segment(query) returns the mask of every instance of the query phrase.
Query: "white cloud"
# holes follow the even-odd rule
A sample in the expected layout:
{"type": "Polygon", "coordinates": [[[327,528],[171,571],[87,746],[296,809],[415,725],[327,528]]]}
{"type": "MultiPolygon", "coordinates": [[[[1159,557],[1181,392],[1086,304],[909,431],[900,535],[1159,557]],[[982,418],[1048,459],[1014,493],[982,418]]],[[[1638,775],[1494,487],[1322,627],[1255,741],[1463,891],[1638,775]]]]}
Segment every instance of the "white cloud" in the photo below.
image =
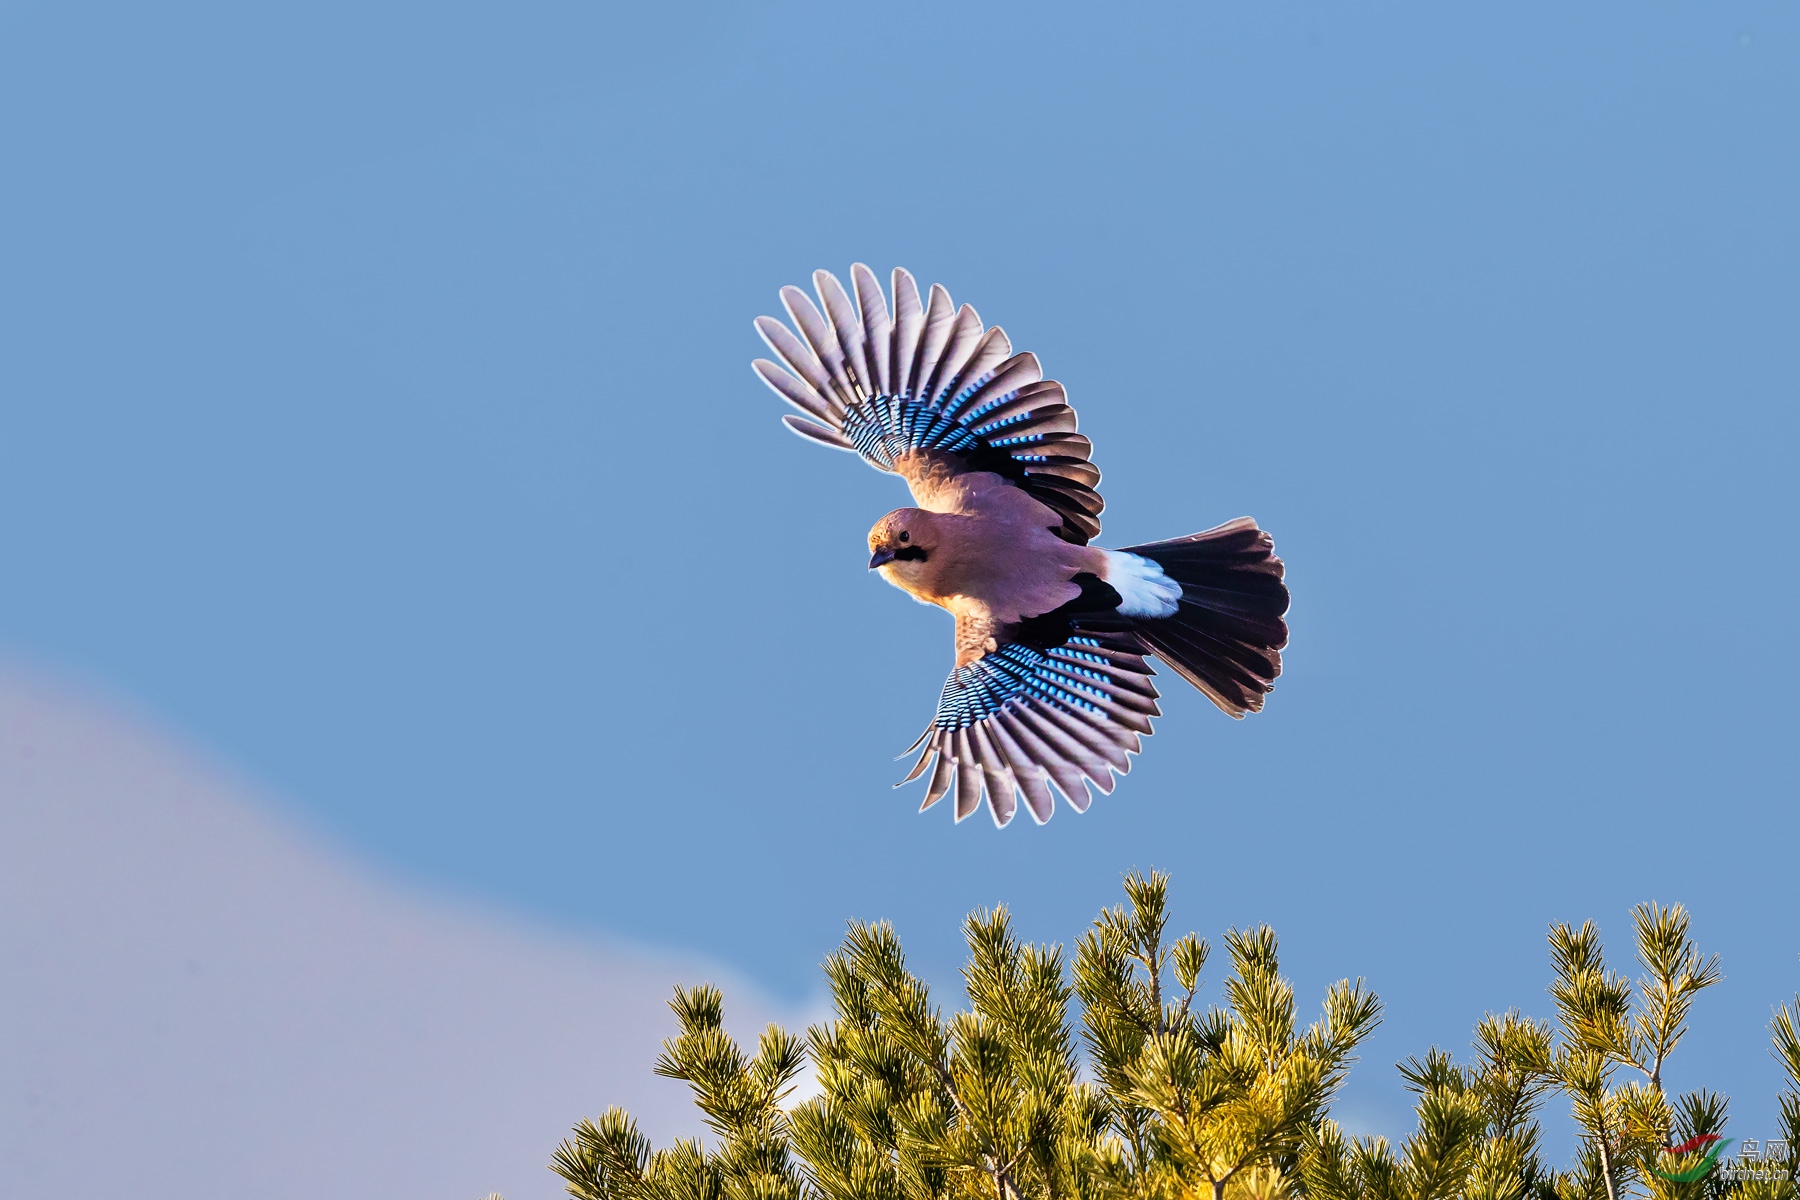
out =
{"type": "Polygon", "coordinates": [[[804,1014],[778,1013],[727,972],[697,962],[553,935],[407,891],[282,822],[246,788],[143,722],[10,671],[0,674],[0,1195],[26,1200],[98,1197],[425,1197],[475,1200],[496,1189],[512,1200],[561,1195],[544,1163],[573,1120],[616,1103],[631,1109],[655,1140],[699,1130],[683,1086],[651,1076],[650,1065],[673,1020],[665,1006],[673,982],[713,980],[726,989],[730,1026],[750,1038],[771,1016],[799,1025],[804,1014]]]}

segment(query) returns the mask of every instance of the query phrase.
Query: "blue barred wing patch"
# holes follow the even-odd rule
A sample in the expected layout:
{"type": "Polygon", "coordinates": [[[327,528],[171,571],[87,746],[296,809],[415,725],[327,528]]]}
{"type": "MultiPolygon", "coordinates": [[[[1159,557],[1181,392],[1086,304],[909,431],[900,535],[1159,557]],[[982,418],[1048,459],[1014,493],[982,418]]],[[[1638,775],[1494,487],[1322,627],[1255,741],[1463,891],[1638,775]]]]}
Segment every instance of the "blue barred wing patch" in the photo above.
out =
{"type": "Polygon", "coordinates": [[[1076,648],[1096,644],[1093,639],[1076,637],[1064,646],[1059,658],[1022,644],[1009,644],[969,664],[955,668],[944,686],[934,724],[939,729],[957,729],[988,718],[1020,696],[1075,711],[1100,722],[1110,719],[1103,705],[1113,699],[1109,677],[1101,668],[1107,663],[1102,656],[1076,648]]]}
{"type": "Polygon", "coordinates": [[[844,415],[844,433],[863,457],[881,469],[893,471],[899,458],[912,450],[929,449],[966,453],[982,447],[980,439],[944,409],[916,400],[880,395],[865,403],[850,407],[844,415]]]}
{"type": "Polygon", "coordinates": [[[859,263],[852,270],[855,298],[827,271],[814,272],[818,304],[798,288],[784,288],[780,295],[798,334],[774,317],[758,317],[755,327],[781,362],[759,359],[752,364],[759,377],[802,414],[783,418],[794,433],[859,454],[881,470],[899,472],[908,453],[932,452],[958,456],[963,470],[995,472],[1011,480],[1061,516],[1060,535],[1081,545],[1098,535],[1103,502],[1096,489],[1101,475],[1091,462],[1091,443],[1077,431],[1077,419],[1060,384],[1044,378],[1035,355],[1016,352],[1000,327],[986,327],[970,306],[955,307],[944,288],[933,284],[927,306],[908,272],[894,271],[892,312],[874,275],[859,263]]]}
{"type": "Polygon", "coordinates": [[[1053,785],[1077,811],[1085,811],[1091,800],[1089,786],[1110,793],[1115,773],[1124,774],[1158,712],[1151,669],[1134,634],[1077,630],[1060,645],[1043,648],[1014,641],[953,670],[943,689],[935,719],[920,740],[923,750],[906,781],[931,771],[924,808],[955,790],[958,821],[975,812],[984,796],[997,824],[1005,825],[1015,815],[1019,793],[1036,821],[1047,821],[1054,808],[1053,785]]]}

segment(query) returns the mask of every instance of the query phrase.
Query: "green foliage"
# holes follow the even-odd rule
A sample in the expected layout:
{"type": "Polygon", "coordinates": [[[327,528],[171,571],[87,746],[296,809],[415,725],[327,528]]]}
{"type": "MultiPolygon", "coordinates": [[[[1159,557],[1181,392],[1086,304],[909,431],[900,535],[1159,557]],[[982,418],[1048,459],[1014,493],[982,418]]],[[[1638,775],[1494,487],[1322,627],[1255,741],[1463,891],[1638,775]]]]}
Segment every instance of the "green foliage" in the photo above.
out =
{"type": "Polygon", "coordinates": [[[1459,1067],[1446,1052],[1433,1047],[1422,1060],[1412,1057],[1398,1067],[1409,1089],[1417,1095],[1417,1130],[1396,1152],[1380,1137],[1350,1143],[1333,1121],[1324,1121],[1306,1162],[1307,1193],[1319,1200],[1428,1200],[1435,1197],[1467,1197],[1483,1200],[1517,1200],[1525,1195],[1549,1196],[1549,1178],[1538,1154],[1541,1131],[1536,1118],[1537,1103],[1551,1086],[1552,1042],[1550,1027],[1511,1013],[1486,1017],[1476,1028],[1476,1061],[1459,1067]]]}
{"type": "Polygon", "coordinates": [[[1793,1197],[1800,1194],[1800,1139],[1800,996],[1796,996],[1791,1006],[1785,1004],[1776,1010],[1771,1023],[1773,1042],[1772,1052],[1783,1068],[1787,1085],[1779,1096],[1782,1134],[1791,1149],[1779,1180],[1771,1184],[1768,1195],[1747,1195],[1744,1200],[1774,1200],[1775,1196],[1793,1197]]]}
{"type": "Polygon", "coordinates": [[[697,1140],[684,1139],[667,1149],[653,1152],[628,1115],[615,1107],[596,1121],[583,1120],[553,1155],[552,1168],[565,1179],[570,1195],[582,1200],[799,1200],[803,1188],[789,1156],[788,1119],[781,1106],[805,1063],[798,1041],[773,1025],[764,1032],[756,1057],[748,1060],[723,1028],[723,999],[716,989],[706,985],[690,991],[677,987],[672,1006],[681,1024],[681,1034],[666,1045],[655,1067],[657,1074],[686,1081],[721,1149],[710,1152],[697,1140]]]}
{"type": "MultiPolygon", "coordinates": [[[[1552,1078],[1569,1098],[1583,1141],[1583,1154],[1574,1176],[1560,1181],[1565,1195],[1614,1199],[1641,1184],[1655,1200],[1699,1200],[1695,1185],[1672,1182],[1652,1173],[1664,1148],[1724,1126],[1724,1105],[1699,1094],[1681,1097],[1673,1108],[1662,1086],[1662,1069],[1688,1028],[1687,1019],[1696,995],[1721,979],[1717,957],[1702,959],[1689,934],[1689,916],[1681,905],[1665,907],[1650,902],[1633,909],[1637,957],[1645,972],[1635,988],[1625,974],[1607,969],[1597,927],[1587,921],[1578,931],[1563,923],[1552,926],[1549,936],[1554,977],[1550,990],[1561,1024],[1552,1078]],[[1618,1083],[1620,1069],[1633,1070],[1641,1077],[1618,1083]]],[[[1685,1160],[1669,1160],[1662,1169],[1674,1174],[1700,1162],[1700,1151],[1685,1160]]]]}
{"type": "Polygon", "coordinates": [[[1714,1172],[1689,1183],[1665,1177],[1702,1162],[1704,1149],[1675,1157],[1666,1148],[1725,1128],[1726,1099],[1706,1091],[1667,1096],[1662,1071],[1686,1033],[1696,996],[1721,978],[1717,958],[1699,955],[1682,906],[1640,905],[1633,913],[1639,980],[1609,968],[1595,926],[1550,928],[1554,1023],[1508,1012],[1481,1019],[1466,1064],[1437,1047],[1398,1066],[1416,1099],[1416,1129],[1396,1147],[1383,1138],[1350,1139],[1330,1117],[1330,1105],[1382,1009],[1360,980],[1330,987],[1318,1017],[1302,1027],[1268,927],[1227,931],[1222,942],[1231,966],[1214,1005],[1199,1003],[1211,946],[1195,934],[1168,937],[1166,876],[1126,877],[1126,904],[1100,913],[1067,962],[1060,947],[1021,944],[1004,909],[972,914],[966,922],[965,1008],[946,1014],[908,965],[892,927],[856,923],[824,966],[836,1013],[799,1040],[771,1025],[752,1058],[723,1030],[722,998],[712,987],[675,990],[679,1035],[664,1046],[657,1073],[688,1082],[710,1136],[654,1151],[620,1109],[577,1125],[552,1162],[576,1200],[1617,1200],[1795,1200],[1800,1151],[1800,998],[1776,1011],[1770,1030],[1789,1085],[1781,1098],[1783,1131],[1797,1154],[1776,1173],[1714,1172]],[[1581,1140],[1576,1162],[1560,1171],[1543,1162],[1541,1109],[1552,1095],[1566,1099],[1581,1140]],[[790,1105],[795,1080],[810,1061],[819,1094],[790,1105]]]}
{"type": "Polygon", "coordinates": [[[1165,944],[1167,879],[1133,875],[1125,881],[1131,909],[1116,908],[1103,913],[1078,947],[1074,979],[1084,1010],[1084,1037],[1110,1110],[1124,1170],[1117,1182],[1132,1196],[1177,1197],[1206,1193],[1218,1200],[1235,1180],[1244,1195],[1279,1195],[1294,1190],[1301,1152],[1347,1072],[1354,1049],[1379,1023],[1379,1001],[1359,984],[1342,981],[1327,993],[1323,1015],[1304,1031],[1297,1028],[1292,988],[1279,976],[1276,937],[1267,926],[1227,932],[1225,941],[1234,971],[1224,984],[1225,1006],[1197,1013],[1193,1006],[1210,947],[1192,934],[1165,944]],[[1164,985],[1171,968],[1180,999],[1165,998],[1164,985]]]}

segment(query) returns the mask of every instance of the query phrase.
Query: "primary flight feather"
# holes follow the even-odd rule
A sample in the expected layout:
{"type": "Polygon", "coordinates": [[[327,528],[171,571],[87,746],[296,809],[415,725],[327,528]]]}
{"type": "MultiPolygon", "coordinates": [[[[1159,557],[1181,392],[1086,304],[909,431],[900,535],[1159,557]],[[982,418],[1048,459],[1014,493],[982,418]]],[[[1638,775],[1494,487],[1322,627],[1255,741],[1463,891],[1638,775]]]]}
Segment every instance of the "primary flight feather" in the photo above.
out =
{"type": "Polygon", "coordinates": [[[1099,473],[1061,385],[1044,377],[1035,355],[1014,352],[1004,332],[933,284],[925,301],[908,271],[894,270],[891,308],[874,273],[856,263],[850,291],[823,269],[813,274],[819,303],[792,285],[779,294],[796,331],[775,318],[758,317],[755,328],[782,363],[758,358],[752,368],[771,388],[803,414],[782,418],[796,434],[860,456],[907,481],[915,504],[883,516],[869,533],[870,568],[917,599],[947,609],[955,618],[955,661],[933,721],[912,748],[922,752],[904,783],[930,772],[923,810],[954,791],[957,821],[974,813],[984,796],[997,825],[1011,821],[1020,795],[1036,822],[1050,819],[1055,788],[1079,812],[1090,805],[1089,784],[1108,794],[1159,713],[1148,657],[1160,659],[1234,718],[1259,709],[1280,671],[1289,596],[1270,536],[1248,516],[1184,537],[1113,551],[1088,544],[1100,531],[1099,473]]]}

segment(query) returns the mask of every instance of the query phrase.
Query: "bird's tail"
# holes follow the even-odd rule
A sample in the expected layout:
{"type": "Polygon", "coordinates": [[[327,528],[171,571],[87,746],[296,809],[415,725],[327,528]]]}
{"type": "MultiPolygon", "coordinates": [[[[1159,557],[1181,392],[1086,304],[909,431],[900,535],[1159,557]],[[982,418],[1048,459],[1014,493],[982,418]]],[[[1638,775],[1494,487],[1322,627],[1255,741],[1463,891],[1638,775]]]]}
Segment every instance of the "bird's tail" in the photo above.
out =
{"type": "Polygon", "coordinates": [[[1181,584],[1182,594],[1175,613],[1163,618],[1134,618],[1133,626],[1147,648],[1234,718],[1259,709],[1281,670],[1281,652],[1289,636],[1284,616],[1290,603],[1282,561],[1274,555],[1272,537],[1247,516],[1198,534],[1124,549],[1158,563],[1167,577],[1181,584]]]}

